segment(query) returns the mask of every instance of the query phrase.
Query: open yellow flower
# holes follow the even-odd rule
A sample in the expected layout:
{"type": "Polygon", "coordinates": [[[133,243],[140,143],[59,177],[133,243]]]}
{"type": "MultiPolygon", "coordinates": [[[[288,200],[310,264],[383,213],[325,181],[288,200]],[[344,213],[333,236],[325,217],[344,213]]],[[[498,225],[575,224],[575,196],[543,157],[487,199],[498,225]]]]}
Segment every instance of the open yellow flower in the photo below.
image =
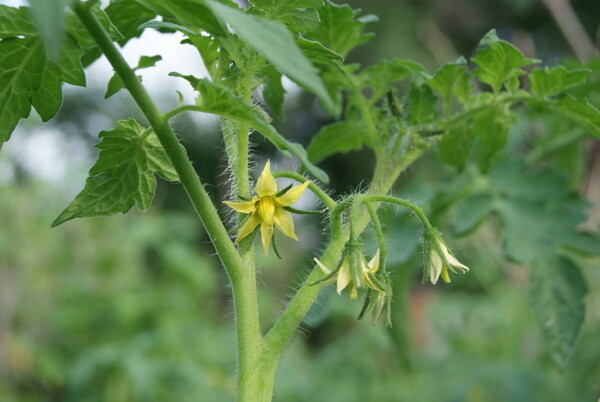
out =
{"type": "Polygon", "coordinates": [[[288,207],[297,202],[308,185],[311,181],[307,181],[300,185],[292,188],[282,194],[278,193],[277,185],[270,169],[270,161],[268,160],[261,174],[258,179],[254,189],[256,195],[250,201],[236,202],[231,202],[225,201],[224,203],[236,211],[245,214],[250,214],[250,216],[238,231],[236,242],[239,242],[250,234],[260,225],[262,245],[267,255],[273,234],[274,227],[276,227],[284,234],[293,239],[298,240],[294,230],[294,223],[290,213],[283,208],[288,207]]]}
{"type": "MultiPolygon", "coordinates": [[[[351,299],[357,299],[358,295],[357,289],[362,287],[362,283],[354,283],[350,270],[350,266],[348,258],[344,257],[336,275],[320,283],[325,284],[337,283],[337,293],[340,294],[347,286],[349,289],[351,299]]],[[[366,286],[379,292],[384,292],[384,290],[382,289],[373,282],[372,277],[377,271],[379,269],[380,261],[380,253],[378,248],[376,253],[366,266],[363,261],[360,270],[360,277],[362,281],[366,286]]],[[[316,258],[314,260],[325,274],[329,275],[333,272],[323,264],[316,258]]]]}

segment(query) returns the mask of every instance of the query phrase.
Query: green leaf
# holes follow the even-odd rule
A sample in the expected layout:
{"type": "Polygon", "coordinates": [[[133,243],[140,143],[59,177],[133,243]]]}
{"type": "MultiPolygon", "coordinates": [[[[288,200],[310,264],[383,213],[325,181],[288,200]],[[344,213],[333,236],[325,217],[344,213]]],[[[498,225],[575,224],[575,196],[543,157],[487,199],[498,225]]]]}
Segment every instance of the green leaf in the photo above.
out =
{"type": "Polygon", "coordinates": [[[318,27],[320,23],[318,12],[316,10],[306,9],[301,10],[295,9],[297,10],[292,10],[283,15],[281,15],[276,19],[283,23],[293,32],[304,34],[308,32],[312,31],[318,27]]]}
{"type": "Polygon", "coordinates": [[[455,223],[464,217],[468,222],[458,224],[469,227],[478,219],[471,219],[470,214],[480,217],[488,213],[491,205],[502,226],[503,252],[508,259],[531,266],[530,295],[534,312],[551,354],[558,365],[563,367],[572,351],[584,316],[583,296],[587,288],[577,266],[570,259],[574,253],[582,255],[600,255],[600,238],[578,230],[578,225],[584,220],[589,204],[581,199],[578,194],[566,186],[566,177],[553,170],[548,169],[532,172],[526,170],[524,163],[518,160],[506,160],[492,167],[487,178],[481,177],[484,190],[468,199],[455,217],[455,223]]]}
{"type": "Polygon", "coordinates": [[[583,297],[587,291],[587,287],[578,267],[565,258],[542,257],[534,261],[532,265],[529,290],[530,298],[534,313],[544,336],[549,346],[551,356],[559,367],[564,368],[574,349],[574,345],[585,316],[585,308],[583,297]]]}
{"type": "Polygon", "coordinates": [[[364,143],[364,130],[359,122],[349,120],[345,120],[327,125],[321,128],[318,133],[314,135],[307,150],[309,159],[315,163],[317,163],[329,156],[338,152],[345,153],[353,150],[357,150],[361,149],[364,143]]]}
{"type": "Polygon", "coordinates": [[[33,36],[39,34],[35,26],[29,16],[27,7],[16,8],[3,5],[0,5],[0,38],[8,38],[22,35],[25,36],[33,36]]]}
{"type": "Polygon", "coordinates": [[[279,134],[273,126],[263,120],[255,110],[255,108],[237,96],[229,89],[225,87],[217,85],[206,79],[198,79],[192,76],[187,76],[176,73],[170,73],[171,76],[175,76],[183,78],[189,81],[192,85],[200,94],[197,100],[197,104],[201,111],[212,114],[216,114],[235,121],[239,121],[249,125],[259,132],[268,140],[276,146],[281,151],[288,151],[299,159],[307,170],[319,180],[325,183],[329,181],[327,174],[319,168],[312,164],[308,159],[307,153],[301,145],[289,141],[279,134]]]}
{"type": "Polygon", "coordinates": [[[480,81],[490,85],[496,94],[498,93],[506,83],[513,79],[517,78],[526,72],[521,68],[539,62],[538,60],[525,58],[521,51],[508,42],[498,39],[494,30],[492,30],[480,41],[480,46],[472,60],[478,67],[474,70],[474,74],[479,77],[480,81]]]}
{"type": "Polygon", "coordinates": [[[584,69],[567,70],[563,65],[551,68],[537,69],[529,75],[530,84],[531,88],[531,92],[535,95],[543,97],[550,97],[578,85],[585,83],[592,70],[584,69]]]}
{"type": "Polygon", "coordinates": [[[180,24],[192,29],[196,28],[204,30],[212,35],[219,36],[227,35],[227,30],[225,26],[215,15],[208,4],[197,0],[179,0],[175,1],[153,0],[136,0],[140,3],[153,10],[164,17],[171,17],[176,19],[180,24]]]}
{"type": "Polygon", "coordinates": [[[305,33],[313,30],[319,25],[320,21],[319,16],[315,9],[323,6],[323,0],[257,0],[251,2],[254,8],[260,12],[264,17],[282,22],[294,32],[299,33],[305,33]]]}
{"type": "Polygon", "coordinates": [[[313,31],[306,34],[307,38],[321,42],[335,52],[345,57],[353,48],[360,44],[370,40],[375,36],[372,34],[366,34],[363,32],[367,21],[362,21],[356,18],[361,11],[360,9],[352,10],[348,5],[340,5],[334,4],[327,0],[324,6],[318,9],[318,11],[321,22],[318,28],[313,31]]]}
{"type": "Polygon", "coordinates": [[[286,75],[303,87],[317,95],[321,101],[324,108],[333,115],[338,115],[340,111],[314,68],[299,48],[289,30],[279,22],[263,19],[213,1],[207,0],[207,4],[210,8],[223,22],[227,22],[243,40],[257,51],[286,75]]]}
{"type": "Polygon", "coordinates": [[[436,105],[437,99],[428,85],[414,83],[413,84],[409,93],[409,102],[407,106],[408,115],[407,120],[411,123],[409,124],[418,125],[428,123],[434,119],[437,113],[436,105]]]}
{"type": "Polygon", "coordinates": [[[426,72],[425,68],[418,63],[408,60],[393,59],[391,60],[384,60],[374,65],[367,67],[359,73],[359,79],[363,88],[371,87],[374,93],[373,98],[378,99],[383,93],[387,91],[392,83],[401,81],[405,78],[421,74],[426,72]]]}
{"type": "MultiPolygon", "coordinates": [[[[516,161],[507,161],[493,167],[490,171],[489,175],[495,189],[494,195],[496,199],[494,205],[504,228],[504,253],[509,259],[524,263],[530,263],[540,256],[554,255],[561,252],[566,248],[577,247],[577,241],[583,233],[577,230],[577,226],[585,220],[585,212],[590,205],[566,187],[566,178],[551,169],[530,173],[525,172],[523,164],[516,161]]],[[[589,242],[586,247],[591,248],[589,242]]]]}
{"type": "Polygon", "coordinates": [[[133,69],[136,70],[152,67],[159,61],[162,60],[162,56],[158,55],[154,55],[156,56],[140,56],[137,66],[133,69]]]}
{"type": "MultiPolygon", "coordinates": [[[[110,79],[108,84],[107,91],[104,97],[106,99],[112,96],[125,87],[120,77],[115,73],[110,79]]],[[[135,71],[142,69],[152,67],[159,61],[163,58],[159,55],[155,56],[140,56],[137,66],[132,69],[135,71]]],[[[142,77],[138,75],[138,79],[142,82],[142,77]]]]}
{"type": "Polygon", "coordinates": [[[337,68],[339,62],[343,61],[343,57],[329,49],[319,42],[300,37],[296,41],[301,50],[308,59],[315,65],[332,66],[337,68]]]}
{"type": "Polygon", "coordinates": [[[169,22],[162,21],[158,21],[152,20],[154,21],[148,21],[142,24],[137,28],[140,30],[147,28],[153,28],[160,31],[166,29],[170,31],[179,31],[188,36],[191,37],[198,35],[198,32],[181,25],[169,22]]]}
{"type": "Polygon", "coordinates": [[[139,29],[140,25],[154,18],[156,14],[153,10],[143,5],[136,1],[118,1],[116,2],[111,2],[105,10],[106,13],[112,23],[116,28],[122,34],[123,38],[118,41],[119,45],[124,46],[130,39],[139,37],[143,31],[139,29]]]}
{"type": "Polygon", "coordinates": [[[107,90],[104,96],[105,99],[108,99],[119,91],[124,88],[124,84],[121,79],[117,74],[114,74],[109,81],[107,88],[107,90]]]}
{"type": "Polygon", "coordinates": [[[452,221],[452,225],[454,232],[457,236],[463,236],[468,234],[474,230],[494,209],[493,198],[487,194],[475,194],[461,201],[457,206],[455,211],[455,215],[452,221]]]}
{"type": "Polygon", "coordinates": [[[476,115],[473,122],[471,130],[476,141],[474,150],[476,159],[482,171],[487,171],[493,162],[493,158],[507,143],[510,128],[514,122],[514,116],[505,107],[489,107],[476,115]]]}
{"type": "Polygon", "coordinates": [[[61,47],[64,36],[64,31],[65,13],[66,7],[74,0],[28,0],[31,6],[31,16],[37,27],[39,29],[40,35],[46,47],[47,53],[52,59],[58,59],[61,55],[61,47]]]}
{"type": "Polygon", "coordinates": [[[439,146],[440,157],[442,161],[453,166],[461,170],[464,168],[473,147],[474,139],[470,132],[463,125],[450,130],[449,132],[442,136],[439,146]]]}
{"type": "Polygon", "coordinates": [[[76,85],[85,85],[85,77],[79,59],[82,53],[70,38],[63,43],[65,48],[61,63],[48,59],[44,47],[37,36],[28,36],[24,38],[7,38],[0,41],[0,145],[9,139],[19,119],[28,117],[32,104],[45,122],[58,112],[62,102],[62,96],[61,83],[66,81],[76,85]]]}
{"type": "Polygon", "coordinates": [[[600,138],[600,111],[586,99],[573,98],[570,94],[559,99],[551,101],[547,101],[545,105],[566,117],[572,120],[576,124],[581,126],[587,130],[589,134],[597,138],[600,138]]]}
{"type": "Polygon", "coordinates": [[[75,218],[102,216],[128,212],[134,204],[143,212],[148,209],[154,196],[156,185],[155,173],[168,180],[177,181],[178,177],[158,139],[152,132],[147,131],[134,120],[130,119],[125,121],[119,121],[114,129],[101,132],[99,136],[102,140],[97,146],[101,151],[95,165],[91,168],[84,188],[64,211],[52,222],[52,228],[75,218]]]}
{"type": "Polygon", "coordinates": [[[463,103],[468,94],[463,93],[467,90],[470,94],[469,78],[467,71],[467,61],[462,57],[451,63],[448,63],[438,69],[433,76],[427,80],[427,84],[443,98],[441,99],[450,99],[454,93],[463,103]]]}

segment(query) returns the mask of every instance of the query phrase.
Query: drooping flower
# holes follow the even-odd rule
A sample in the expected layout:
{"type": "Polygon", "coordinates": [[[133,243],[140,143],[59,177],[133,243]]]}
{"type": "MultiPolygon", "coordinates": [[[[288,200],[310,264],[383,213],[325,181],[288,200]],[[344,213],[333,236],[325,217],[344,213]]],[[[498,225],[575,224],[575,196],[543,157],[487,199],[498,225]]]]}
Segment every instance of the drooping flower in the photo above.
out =
{"type": "MultiPolygon", "coordinates": [[[[358,295],[358,289],[365,285],[370,288],[379,292],[385,292],[374,281],[374,275],[379,268],[380,262],[380,253],[378,249],[376,253],[367,265],[362,258],[359,267],[354,268],[359,270],[358,279],[354,280],[351,270],[354,269],[350,265],[349,258],[344,256],[336,274],[325,280],[317,283],[328,284],[337,283],[337,293],[340,294],[348,286],[351,299],[357,299],[358,295]]],[[[314,260],[325,274],[331,275],[333,271],[328,268],[316,258],[314,260]]]]}
{"type": "Polygon", "coordinates": [[[256,195],[249,201],[235,202],[231,202],[225,201],[224,203],[236,211],[245,214],[249,214],[249,217],[239,230],[237,235],[236,242],[239,242],[250,234],[260,225],[262,246],[267,255],[275,226],[285,235],[295,240],[298,240],[294,230],[294,223],[290,213],[283,208],[290,206],[299,200],[302,194],[311,181],[307,181],[286,191],[278,193],[277,184],[271,172],[269,159],[256,183],[254,190],[256,195]]]}
{"type": "Polygon", "coordinates": [[[430,245],[428,261],[429,279],[432,284],[436,284],[437,280],[441,277],[443,281],[447,283],[451,282],[449,274],[449,270],[456,274],[459,273],[465,273],[469,271],[468,267],[460,262],[449,250],[439,235],[434,237],[433,244],[430,245]]]}

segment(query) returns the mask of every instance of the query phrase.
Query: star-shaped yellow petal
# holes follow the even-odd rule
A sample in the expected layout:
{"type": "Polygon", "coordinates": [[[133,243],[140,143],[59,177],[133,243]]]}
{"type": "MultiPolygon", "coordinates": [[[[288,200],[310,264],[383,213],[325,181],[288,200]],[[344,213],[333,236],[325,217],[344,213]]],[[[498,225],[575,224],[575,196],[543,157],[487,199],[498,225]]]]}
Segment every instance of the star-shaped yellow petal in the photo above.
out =
{"type": "Polygon", "coordinates": [[[294,228],[294,223],[290,213],[283,208],[290,206],[299,200],[310,181],[307,181],[300,185],[294,187],[279,196],[276,182],[270,168],[270,161],[267,161],[263,170],[257,181],[254,189],[255,195],[250,201],[234,202],[225,201],[224,203],[237,212],[250,215],[247,220],[239,230],[236,241],[239,242],[250,234],[260,225],[262,245],[266,255],[268,252],[275,227],[285,235],[295,240],[298,240],[294,228]]]}

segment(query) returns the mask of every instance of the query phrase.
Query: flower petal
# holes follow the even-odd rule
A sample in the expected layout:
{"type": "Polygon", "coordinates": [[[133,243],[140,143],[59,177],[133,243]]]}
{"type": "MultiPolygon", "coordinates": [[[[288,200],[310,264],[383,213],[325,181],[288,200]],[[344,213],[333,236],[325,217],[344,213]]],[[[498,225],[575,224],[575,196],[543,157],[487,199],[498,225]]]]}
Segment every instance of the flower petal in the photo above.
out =
{"type": "Polygon", "coordinates": [[[469,268],[456,259],[456,257],[455,257],[448,252],[446,250],[445,255],[446,259],[451,268],[457,269],[463,272],[464,273],[470,270],[469,269],[469,268]]]}
{"type": "Polygon", "coordinates": [[[346,288],[351,281],[351,278],[349,266],[347,260],[344,259],[340,268],[338,272],[337,279],[337,294],[341,294],[342,290],[346,288]]]}
{"type": "Polygon", "coordinates": [[[372,274],[376,273],[379,268],[380,262],[380,250],[378,249],[373,257],[369,262],[368,265],[367,274],[372,274]]]}
{"type": "Polygon", "coordinates": [[[287,211],[280,207],[275,207],[274,222],[277,228],[283,233],[287,236],[293,239],[298,240],[298,239],[294,231],[294,223],[291,214],[287,211]]]}
{"type": "Polygon", "coordinates": [[[225,204],[236,211],[242,213],[253,213],[256,209],[256,201],[259,197],[254,197],[253,199],[249,201],[239,202],[234,202],[224,201],[224,205],[225,204]]]}
{"type": "Polygon", "coordinates": [[[244,238],[253,232],[256,227],[260,223],[260,219],[258,218],[257,214],[251,214],[249,217],[239,230],[236,242],[239,242],[244,238]]]}
{"type": "Polygon", "coordinates": [[[443,262],[437,251],[433,249],[430,251],[429,264],[429,276],[431,284],[436,284],[437,281],[443,270],[443,262]]]}
{"type": "Polygon", "coordinates": [[[310,181],[307,181],[302,184],[298,186],[293,187],[280,197],[276,197],[275,202],[280,206],[284,207],[292,205],[300,199],[303,193],[306,188],[310,183],[310,181]]]}
{"type": "Polygon", "coordinates": [[[270,243],[272,239],[273,233],[273,226],[268,225],[262,222],[261,227],[261,239],[265,255],[267,255],[269,250],[270,243]]]}
{"type": "Polygon", "coordinates": [[[269,226],[273,226],[274,219],[274,215],[276,208],[275,204],[272,197],[261,197],[257,203],[257,212],[259,216],[263,223],[267,224],[269,226]]]}
{"type": "Polygon", "coordinates": [[[451,281],[448,271],[447,267],[444,265],[441,273],[441,277],[444,282],[448,283],[452,282],[451,281]]]}
{"type": "Polygon", "coordinates": [[[270,160],[268,160],[261,174],[258,179],[254,190],[258,196],[274,196],[277,192],[277,185],[275,179],[271,173],[270,166],[270,160]]]}

